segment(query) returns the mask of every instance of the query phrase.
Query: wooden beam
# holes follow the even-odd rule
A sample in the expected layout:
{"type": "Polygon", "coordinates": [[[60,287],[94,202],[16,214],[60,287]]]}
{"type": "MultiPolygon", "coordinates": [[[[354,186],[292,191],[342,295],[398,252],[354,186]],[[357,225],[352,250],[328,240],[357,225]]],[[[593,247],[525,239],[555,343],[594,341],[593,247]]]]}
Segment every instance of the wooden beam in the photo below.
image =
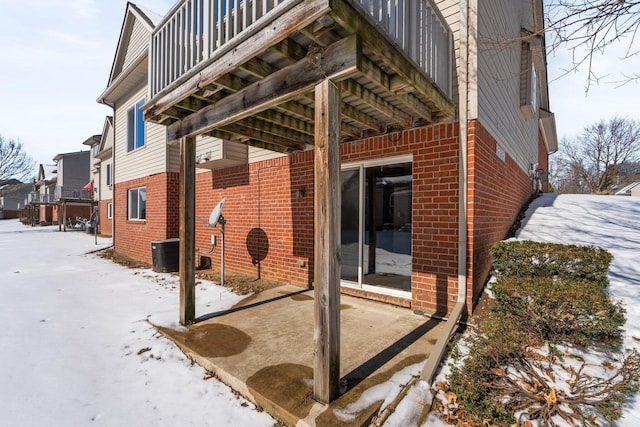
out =
{"type": "Polygon", "coordinates": [[[415,114],[429,122],[433,122],[431,108],[426,105],[417,98],[409,93],[402,90],[398,91],[393,91],[392,86],[394,82],[384,70],[379,67],[369,59],[363,55],[360,70],[363,75],[380,88],[392,94],[398,99],[407,107],[412,110],[415,114]]]}
{"type": "Polygon", "coordinates": [[[260,130],[250,128],[237,122],[223,126],[221,129],[233,133],[244,136],[250,139],[255,139],[264,141],[276,145],[281,145],[292,150],[304,150],[304,144],[298,141],[276,136],[270,133],[260,130]]]}
{"type": "Polygon", "coordinates": [[[169,143],[186,136],[194,136],[212,129],[237,121],[288,101],[311,89],[320,81],[327,78],[338,79],[338,80],[347,78],[357,71],[357,66],[361,53],[360,44],[356,36],[350,36],[328,47],[318,54],[308,56],[295,64],[282,69],[255,83],[171,125],[167,129],[167,139],[169,143]]]}
{"type": "Polygon", "coordinates": [[[455,119],[455,106],[446,94],[428,77],[417,67],[394,45],[378,32],[360,12],[356,11],[346,0],[332,0],[332,10],[330,14],[339,24],[352,33],[357,34],[368,49],[377,56],[391,69],[398,74],[426,98],[445,117],[449,119],[455,119]]]}
{"type": "Polygon", "coordinates": [[[281,145],[277,145],[258,140],[245,138],[233,133],[218,129],[215,129],[204,134],[205,135],[211,136],[216,138],[223,139],[247,145],[282,153],[289,153],[295,151],[287,147],[281,145]]]}
{"type": "Polygon", "coordinates": [[[321,402],[329,403],[339,396],[340,362],[340,274],[341,192],[340,143],[341,99],[339,86],[330,80],[325,80],[316,86],[315,124],[316,128],[315,154],[314,161],[315,171],[314,210],[315,214],[314,235],[314,295],[315,299],[314,352],[314,397],[321,402]]]}
{"type": "Polygon", "coordinates": [[[240,120],[238,124],[248,127],[248,128],[260,131],[282,138],[305,144],[313,145],[313,136],[305,133],[301,132],[270,122],[262,120],[256,116],[240,120]]]}
{"type": "Polygon", "coordinates": [[[389,118],[391,123],[399,123],[404,127],[410,127],[413,121],[411,116],[384,99],[353,80],[350,79],[342,82],[342,90],[352,96],[360,100],[372,108],[380,112],[389,118]]]}
{"type": "Polygon", "coordinates": [[[151,120],[169,107],[218,79],[232,69],[252,58],[274,45],[286,39],[300,28],[309,25],[329,11],[329,2],[325,0],[306,0],[302,2],[298,2],[286,10],[281,8],[282,14],[262,27],[253,27],[252,31],[246,31],[232,43],[226,44],[210,58],[191,70],[180,79],[181,84],[168,86],[147,103],[144,109],[144,120],[151,120]],[[254,36],[260,30],[260,37],[254,36]]]}
{"type": "Polygon", "coordinates": [[[179,264],[180,286],[180,324],[185,325],[193,322],[195,318],[195,137],[185,137],[180,140],[180,172],[179,193],[180,205],[179,232],[179,264]]]}

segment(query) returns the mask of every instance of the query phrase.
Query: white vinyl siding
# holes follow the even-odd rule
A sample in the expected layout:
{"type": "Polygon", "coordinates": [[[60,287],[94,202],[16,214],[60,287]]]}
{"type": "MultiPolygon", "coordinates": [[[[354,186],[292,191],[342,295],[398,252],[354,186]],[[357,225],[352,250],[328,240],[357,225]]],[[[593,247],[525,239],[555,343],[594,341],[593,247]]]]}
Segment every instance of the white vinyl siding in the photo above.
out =
{"type": "Polygon", "coordinates": [[[520,41],[521,29],[526,23],[523,18],[532,14],[529,2],[507,0],[498,0],[491,2],[478,1],[478,76],[477,80],[478,94],[478,119],[496,140],[499,145],[523,170],[528,171],[531,163],[536,163],[538,154],[538,126],[537,115],[528,120],[521,112],[520,103],[522,46],[520,41]]]}
{"type": "Polygon", "coordinates": [[[146,136],[144,148],[127,153],[127,111],[133,103],[145,96],[147,89],[145,84],[138,92],[132,93],[130,97],[118,104],[115,114],[115,137],[114,158],[118,159],[114,172],[114,184],[159,173],[167,172],[167,158],[166,127],[153,123],[145,123],[146,136]]]}
{"type": "Polygon", "coordinates": [[[133,22],[133,27],[131,31],[131,34],[124,58],[122,68],[124,70],[136,60],[141,54],[146,53],[149,45],[150,33],[144,25],[136,19],[133,22]]]}
{"type": "Polygon", "coordinates": [[[273,159],[286,156],[286,154],[264,149],[259,148],[255,147],[248,147],[248,162],[253,163],[273,159]]]}

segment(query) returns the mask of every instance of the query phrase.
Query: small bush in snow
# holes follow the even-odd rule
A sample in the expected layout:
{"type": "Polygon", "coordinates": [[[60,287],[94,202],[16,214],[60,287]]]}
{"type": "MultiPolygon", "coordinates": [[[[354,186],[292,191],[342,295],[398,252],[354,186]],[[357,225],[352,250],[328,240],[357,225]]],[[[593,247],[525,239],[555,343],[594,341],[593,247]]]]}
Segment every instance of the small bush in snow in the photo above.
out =
{"type": "Polygon", "coordinates": [[[612,259],[610,252],[600,248],[535,242],[527,241],[503,241],[496,244],[491,250],[491,254],[494,258],[493,273],[496,277],[545,277],[549,278],[556,277],[587,281],[600,284],[603,289],[608,285],[607,271],[612,259]]]}
{"type": "Polygon", "coordinates": [[[605,290],[611,255],[606,251],[594,248],[525,242],[500,242],[493,249],[495,282],[491,285],[495,298],[491,314],[483,318],[471,340],[463,366],[454,366],[448,378],[449,398],[441,408],[447,422],[465,425],[530,425],[533,421],[545,426],[562,424],[594,426],[613,422],[620,417],[622,408],[628,396],[638,391],[640,384],[640,354],[634,350],[627,354],[615,353],[621,342],[625,313],[620,304],[612,302],[605,290]]]}

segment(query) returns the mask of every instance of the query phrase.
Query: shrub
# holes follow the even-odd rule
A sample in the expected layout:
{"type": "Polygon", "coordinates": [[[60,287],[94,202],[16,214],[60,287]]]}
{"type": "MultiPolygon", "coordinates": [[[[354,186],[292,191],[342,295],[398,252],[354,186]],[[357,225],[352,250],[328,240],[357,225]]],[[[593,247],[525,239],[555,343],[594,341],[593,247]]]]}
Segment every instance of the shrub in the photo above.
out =
{"type": "Polygon", "coordinates": [[[598,284],[604,289],[608,284],[607,273],[612,257],[609,252],[601,248],[533,242],[529,241],[504,241],[498,243],[492,248],[491,253],[494,259],[493,268],[494,275],[498,277],[508,276],[525,277],[545,277],[550,278],[554,277],[567,278],[590,281],[598,284]]]}
{"type": "Polygon", "coordinates": [[[528,242],[499,242],[492,250],[496,280],[491,286],[495,296],[491,314],[482,319],[470,343],[469,354],[462,366],[453,367],[448,379],[451,390],[457,397],[463,424],[471,419],[471,425],[485,423],[507,425],[535,419],[543,425],[554,424],[558,417],[572,425],[596,425],[597,413],[609,423],[619,418],[626,397],[640,388],[640,354],[635,350],[614,363],[602,363],[612,372],[611,376],[594,377],[585,370],[559,364],[555,366],[572,378],[570,391],[557,389],[552,367],[557,361],[555,349],[560,345],[568,344],[598,352],[610,351],[621,344],[625,310],[619,303],[613,303],[604,289],[608,283],[607,271],[612,258],[608,252],[597,248],[528,242]],[[539,351],[546,343],[548,347],[547,355],[539,351]],[[521,414],[517,421],[514,414],[521,414]]]}
{"type": "Polygon", "coordinates": [[[623,326],[625,321],[625,309],[618,303],[613,303],[608,295],[598,283],[564,278],[555,279],[532,277],[502,277],[491,286],[497,302],[495,309],[503,314],[529,334],[539,337],[541,344],[547,341],[558,342],[587,346],[596,343],[614,347],[620,345],[622,341],[623,326]]]}

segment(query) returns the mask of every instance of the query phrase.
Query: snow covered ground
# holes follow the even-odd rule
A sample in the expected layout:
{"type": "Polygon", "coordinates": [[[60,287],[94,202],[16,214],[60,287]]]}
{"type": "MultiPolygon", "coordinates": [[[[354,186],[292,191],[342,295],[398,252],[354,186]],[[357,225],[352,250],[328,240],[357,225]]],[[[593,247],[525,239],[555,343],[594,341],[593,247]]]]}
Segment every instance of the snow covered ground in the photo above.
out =
{"type": "MultiPolygon", "coordinates": [[[[99,239],[96,247],[93,236],[80,232],[58,232],[56,227],[25,227],[16,220],[2,220],[0,227],[0,426],[175,426],[179,425],[206,426],[269,426],[276,423],[267,413],[257,411],[253,405],[235,396],[229,388],[214,379],[205,379],[207,372],[190,361],[169,341],[157,335],[146,319],[168,325],[176,323],[178,316],[178,277],[167,274],[157,274],[145,269],[128,269],[86,252],[110,245],[109,239],[99,239]]],[[[197,315],[230,307],[241,298],[221,287],[205,284],[198,287],[197,315]]]]}
{"type": "MultiPolygon", "coordinates": [[[[609,250],[614,257],[609,272],[610,285],[608,290],[615,300],[621,300],[627,310],[627,322],[625,326],[624,348],[640,348],[640,198],[611,196],[567,195],[545,194],[533,201],[528,210],[516,239],[555,243],[598,246],[609,250]]],[[[421,380],[417,385],[412,388],[400,404],[397,411],[389,418],[385,426],[405,426],[407,420],[417,419],[423,401],[431,402],[429,387],[421,380]]],[[[636,427],[640,425],[640,400],[637,396],[627,403],[623,416],[616,425],[623,427],[636,427]]],[[[442,420],[432,413],[422,426],[447,426],[442,420]]],[[[444,380],[449,371],[450,360],[445,360],[445,366],[436,378],[434,383],[444,380]]]]}
{"type": "MultiPolygon", "coordinates": [[[[206,371],[189,361],[172,343],[157,335],[147,321],[176,326],[178,311],[178,277],[142,269],[128,269],[86,253],[111,243],[103,238],[95,246],[93,236],[78,232],[59,233],[56,227],[27,228],[14,220],[0,221],[0,402],[0,426],[120,426],[131,425],[172,426],[176,425],[247,426],[273,425],[275,421],[232,393],[229,388],[213,379],[205,379],[206,371]]],[[[609,292],[624,303],[628,317],[624,343],[626,347],[639,347],[640,332],[640,199],[608,196],[543,195],[532,203],[517,239],[599,246],[608,249],[614,256],[609,275],[609,292]]],[[[420,380],[408,393],[384,426],[416,426],[424,405],[430,401],[429,387],[420,380]]],[[[419,374],[421,362],[398,373],[388,382],[372,388],[340,414],[346,417],[359,407],[380,399],[391,402],[411,376],[419,374]]],[[[226,290],[208,283],[198,287],[197,315],[230,307],[241,298],[226,290]]],[[[627,407],[618,425],[628,427],[640,425],[640,399],[636,398],[627,407]]],[[[431,416],[422,426],[442,426],[444,422],[431,416]]],[[[444,379],[445,369],[435,381],[444,379]]]]}

